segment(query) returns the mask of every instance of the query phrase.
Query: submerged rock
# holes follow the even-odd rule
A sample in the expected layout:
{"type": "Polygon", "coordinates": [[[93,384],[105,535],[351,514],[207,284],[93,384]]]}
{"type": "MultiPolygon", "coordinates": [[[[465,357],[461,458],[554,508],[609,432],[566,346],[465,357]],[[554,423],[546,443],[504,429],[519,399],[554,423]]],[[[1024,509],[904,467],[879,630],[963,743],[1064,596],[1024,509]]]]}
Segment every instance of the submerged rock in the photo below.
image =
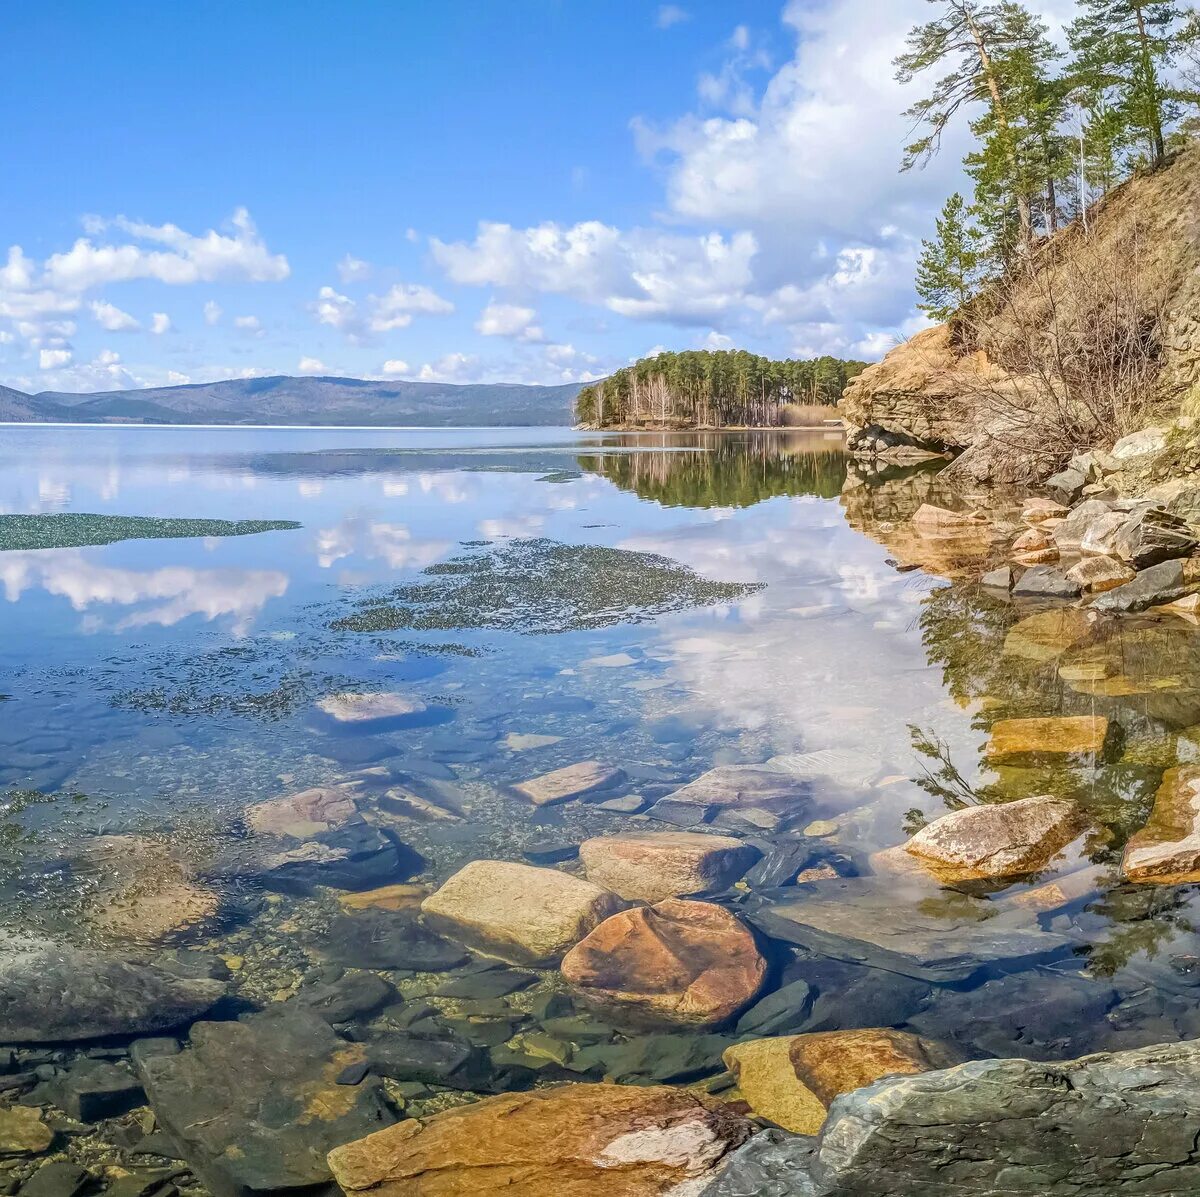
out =
{"type": "Polygon", "coordinates": [[[0,1158],[16,1156],[36,1155],[48,1150],[54,1138],[53,1131],[43,1122],[40,1110],[30,1108],[0,1106],[0,1158]]]}
{"type": "Polygon", "coordinates": [[[911,837],[904,849],[919,860],[937,879],[948,882],[986,878],[1012,878],[1036,872],[1046,867],[1086,826],[1087,819],[1076,803],[1051,796],[1036,796],[1004,803],[986,804],[953,811],[937,819],[911,837]]]}
{"type": "Polygon", "coordinates": [[[713,903],[668,899],[653,906],[624,911],[604,921],[564,957],[561,973],[590,1003],[618,1017],[640,1021],[675,1023],[711,1028],[723,1024],[751,1002],[763,985],[767,966],[748,928],[731,913],[713,903]]]}
{"type": "Polygon", "coordinates": [[[1054,659],[1088,635],[1090,624],[1086,613],[1071,607],[1058,607],[1049,610],[1039,611],[1020,620],[1009,628],[1003,644],[1003,654],[1039,662],[1046,662],[1054,659]]]}
{"type": "Polygon", "coordinates": [[[157,968],[130,962],[112,954],[77,949],[48,941],[0,934],[0,1043],[57,1043],[115,1036],[153,1034],[188,1024],[208,1011],[225,994],[224,984],[208,979],[182,979],[157,968]]]}
{"type": "Polygon", "coordinates": [[[564,953],[623,905],[618,897],[596,885],[563,872],[510,862],[477,860],[465,865],[421,905],[428,926],[485,954],[495,956],[515,964],[545,966],[556,964],[564,953]]]}
{"type": "Polygon", "coordinates": [[[260,803],[248,809],[245,816],[246,825],[257,834],[305,840],[330,831],[354,820],[358,813],[352,790],[344,787],[317,787],[260,803]]]}
{"type": "Polygon", "coordinates": [[[953,534],[958,531],[977,532],[986,521],[981,515],[959,512],[929,504],[924,502],[912,516],[911,523],[920,534],[937,535],[953,534]]]}
{"type": "Polygon", "coordinates": [[[1129,881],[1174,884],[1200,880],[1200,767],[1190,765],[1169,769],[1164,773],[1148,823],[1130,838],[1125,848],[1122,865],[1124,875],[1129,881]]]}
{"type": "Polygon", "coordinates": [[[651,817],[686,827],[707,823],[742,831],[773,830],[783,823],[807,816],[811,808],[812,779],[780,771],[751,766],[721,766],[711,770],[659,800],[647,812],[651,817]]]}
{"type": "Polygon", "coordinates": [[[421,714],[428,708],[423,701],[414,697],[392,692],[372,693],[342,693],[326,696],[317,702],[317,708],[336,723],[358,727],[375,723],[421,714]]]}
{"type": "Polygon", "coordinates": [[[947,1069],[887,1080],[838,1097],[818,1138],[775,1139],[768,1148],[753,1152],[754,1141],[730,1158],[720,1177],[700,1197],[917,1197],[1109,1197],[1122,1193],[1177,1197],[1200,1190],[1200,1161],[1193,1150],[1200,1105],[1200,1043],[1191,1042],[1087,1056],[1060,1064],[1013,1059],[974,1061],[947,1069]],[[737,1177],[751,1174],[760,1187],[750,1195],[737,1177]]]}
{"type": "Polygon", "coordinates": [[[760,855],[756,849],[734,838],[714,834],[664,831],[643,834],[597,837],[580,844],[579,853],[589,880],[626,899],[637,899],[653,903],[669,897],[718,892],[727,888],[740,878],[760,855]]]}
{"type": "Polygon", "coordinates": [[[375,1131],[394,1122],[379,1081],[369,1077],[356,1085],[338,1085],[337,1079],[346,1069],[367,1059],[365,1046],[341,1040],[318,1014],[291,1003],[229,1023],[201,1023],[192,1028],[187,1049],[176,1055],[152,1056],[140,1062],[139,1071],[156,1118],[185,1159],[216,1197],[252,1197],[317,1192],[332,1179],[325,1153],[342,1144],[375,1131]]]}
{"type": "Polygon", "coordinates": [[[512,787],[536,806],[542,806],[566,802],[618,785],[625,780],[625,774],[618,768],[607,766],[598,761],[585,761],[558,769],[512,787]]]}
{"type": "Polygon", "coordinates": [[[985,755],[990,764],[1016,764],[1068,758],[1086,758],[1097,759],[1104,754],[1109,732],[1108,720],[1102,716],[1052,716],[1044,717],[1000,720],[993,724],[985,755]]]}
{"type": "Polygon", "coordinates": [[[824,1122],[829,1104],[840,1094],[863,1088],[886,1076],[924,1072],[958,1063],[961,1056],[945,1045],[909,1033],[883,1028],[871,1028],[750,1040],[726,1049],[723,1061],[736,1078],[740,1092],[755,1113],[794,1133],[815,1134],[824,1122]]]}
{"type": "Polygon", "coordinates": [[[816,953],[913,977],[946,983],[965,980],[985,968],[1013,967],[1062,953],[1072,942],[1065,937],[1027,925],[997,919],[992,904],[953,894],[944,903],[899,899],[892,884],[859,879],[817,882],[806,888],[811,891],[791,901],[755,905],[747,917],[768,937],[796,944],[816,953]]]}
{"type": "Polygon", "coordinates": [[[418,922],[415,909],[408,907],[395,912],[388,906],[367,908],[358,913],[342,915],[334,918],[315,945],[327,960],[349,967],[417,972],[449,970],[465,963],[470,957],[465,948],[444,938],[418,922]]]}

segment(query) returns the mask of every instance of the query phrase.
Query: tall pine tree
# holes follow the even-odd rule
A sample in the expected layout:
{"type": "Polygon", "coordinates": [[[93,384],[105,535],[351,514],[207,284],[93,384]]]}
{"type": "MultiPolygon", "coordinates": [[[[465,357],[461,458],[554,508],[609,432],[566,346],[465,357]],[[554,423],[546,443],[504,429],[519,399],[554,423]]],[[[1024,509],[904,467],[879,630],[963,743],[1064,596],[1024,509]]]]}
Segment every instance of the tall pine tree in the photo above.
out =
{"type": "Polygon", "coordinates": [[[1166,129],[1179,117],[1182,102],[1194,98],[1175,81],[1172,64],[1187,40],[1190,11],[1173,0],[1079,0],[1080,15],[1068,29],[1068,40],[1074,55],[1071,71],[1074,82],[1099,95],[1110,97],[1111,106],[1120,113],[1125,124],[1145,145],[1149,163],[1159,165],[1166,155],[1166,129]]]}
{"type": "Polygon", "coordinates": [[[916,276],[916,288],[921,301],[917,306],[936,320],[944,321],[969,301],[976,292],[985,271],[980,232],[971,224],[963,196],[956,193],[946,203],[936,222],[936,239],[923,241],[916,276]]]}

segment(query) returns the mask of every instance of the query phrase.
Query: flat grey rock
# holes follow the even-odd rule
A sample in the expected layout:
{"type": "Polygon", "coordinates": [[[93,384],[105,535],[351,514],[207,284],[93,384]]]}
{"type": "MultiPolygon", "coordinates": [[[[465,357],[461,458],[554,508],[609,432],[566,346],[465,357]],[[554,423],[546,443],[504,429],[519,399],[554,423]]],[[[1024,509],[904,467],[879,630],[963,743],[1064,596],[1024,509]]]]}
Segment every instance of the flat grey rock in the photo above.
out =
{"type": "Polygon", "coordinates": [[[225,993],[225,985],[216,980],[182,978],[151,966],[132,963],[112,954],[78,949],[39,939],[0,935],[0,1043],[57,1043],[127,1035],[151,1035],[188,1024],[208,1011],[225,993]]]}
{"type": "Polygon", "coordinates": [[[793,900],[752,905],[745,911],[752,924],[769,937],[797,944],[819,954],[921,979],[945,982],[963,981],[985,967],[1013,967],[1062,953],[1072,945],[1066,937],[1041,930],[1034,924],[1024,926],[980,916],[988,912],[988,904],[954,894],[916,904],[890,887],[858,879],[813,883],[793,900]]]}
{"type": "Polygon", "coordinates": [[[1044,564],[1032,566],[1023,573],[1011,590],[1014,597],[1046,598],[1051,599],[1066,599],[1078,596],[1080,592],[1080,586],[1067,577],[1066,573],[1058,567],[1044,564]]]}
{"type": "Polygon", "coordinates": [[[1102,593],[1091,605],[1092,610],[1108,613],[1128,613],[1140,611],[1152,606],[1173,601],[1196,589],[1196,584],[1185,581],[1184,563],[1179,560],[1168,560],[1144,569],[1134,578],[1123,585],[1102,593]]]}
{"type": "Polygon", "coordinates": [[[711,770],[659,800],[647,812],[651,817],[683,826],[711,823],[741,831],[772,830],[784,823],[806,815],[811,807],[811,779],[762,766],[721,766],[711,770]]]}

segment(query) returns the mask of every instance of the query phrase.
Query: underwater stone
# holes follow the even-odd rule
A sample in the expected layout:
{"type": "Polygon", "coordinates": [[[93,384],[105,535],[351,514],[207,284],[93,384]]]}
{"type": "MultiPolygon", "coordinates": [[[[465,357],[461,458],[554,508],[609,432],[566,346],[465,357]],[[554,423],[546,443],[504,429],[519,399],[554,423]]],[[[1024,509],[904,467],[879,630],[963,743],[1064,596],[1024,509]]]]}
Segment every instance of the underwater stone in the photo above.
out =
{"type": "Polygon", "coordinates": [[[1109,732],[1109,722],[1104,716],[1050,716],[999,720],[992,726],[991,736],[985,749],[985,756],[990,764],[1007,764],[1065,758],[1099,758],[1104,754],[1109,732]]]}
{"type": "Polygon", "coordinates": [[[426,704],[420,699],[393,692],[375,693],[343,693],[327,696],[319,700],[316,705],[325,714],[339,724],[349,724],[357,726],[422,713],[427,709],[426,704]]]}
{"type": "Polygon", "coordinates": [[[335,1146],[370,1133],[394,1122],[379,1081],[369,1077],[357,1086],[339,1086],[336,1079],[345,1069],[366,1059],[365,1046],[340,1040],[323,1019],[293,1002],[233,1022],[196,1024],[191,1031],[188,1048],[177,1055],[151,1057],[141,1064],[140,1073],[155,1116],[193,1170],[216,1197],[274,1197],[319,1191],[332,1177],[324,1155],[335,1146]]]}
{"type": "Polygon", "coordinates": [[[755,904],[748,913],[749,920],[768,937],[793,943],[819,954],[917,978],[943,982],[963,981],[985,968],[1011,967],[1064,953],[1073,942],[1063,936],[1029,926],[997,921],[986,902],[977,902],[956,894],[941,907],[929,901],[909,902],[899,899],[893,885],[864,879],[813,882],[803,896],[784,902],[755,904]]]}
{"type": "Polygon", "coordinates": [[[35,1155],[47,1150],[53,1141],[53,1132],[43,1121],[40,1111],[19,1106],[7,1107],[0,1106],[0,1157],[35,1155]]]}
{"type": "Polygon", "coordinates": [[[579,846],[579,853],[588,879],[623,898],[653,903],[669,897],[718,892],[727,888],[739,879],[759,855],[757,849],[731,837],[700,833],[662,831],[591,838],[579,846]]]}
{"type": "Polygon", "coordinates": [[[680,1024],[708,1029],[727,1022],[754,999],[765,981],[766,964],[749,929],[735,916],[713,903],[670,898],[651,906],[624,911],[605,920],[564,957],[561,974],[593,1007],[638,1024],[680,1024]]]}
{"type": "Polygon", "coordinates": [[[718,766],[657,801],[647,812],[651,817],[686,827],[714,821],[736,830],[772,830],[783,821],[807,816],[811,809],[812,782],[809,778],[755,766],[718,766]]]}
{"type": "Polygon", "coordinates": [[[618,897],[591,883],[559,871],[510,862],[477,860],[464,866],[421,904],[425,920],[433,929],[457,939],[480,952],[518,964],[540,966],[556,965],[565,952],[623,904],[618,897]]]}
{"type": "Polygon", "coordinates": [[[584,761],[564,767],[515,785],[513,788],[536,806],[542,806],[566,802],[619,784],[625,780],[625,774],[618,768],[607,766],[598,761],[584,761]]]}
{"type": "Polygon", "coordinates": [[[417,972],[450,970],[465,963],[470,955],[461,945],[452,943],[420,924],[414,911],[371,907],[359,913],[336,916],[316,944],[317,948],[330,961],[349,967],[417,972]]]}
{"type": "Polygon", "coordinates": [[[0,934],[0,1043],[57,1043],[123,1035],[152,1034],[190,1023],[203,1014],[225,994],[225,986],[216,980],[180,978],[154,967],[133,963],[114,955],[77,949],[43,940],[0,934]]]}

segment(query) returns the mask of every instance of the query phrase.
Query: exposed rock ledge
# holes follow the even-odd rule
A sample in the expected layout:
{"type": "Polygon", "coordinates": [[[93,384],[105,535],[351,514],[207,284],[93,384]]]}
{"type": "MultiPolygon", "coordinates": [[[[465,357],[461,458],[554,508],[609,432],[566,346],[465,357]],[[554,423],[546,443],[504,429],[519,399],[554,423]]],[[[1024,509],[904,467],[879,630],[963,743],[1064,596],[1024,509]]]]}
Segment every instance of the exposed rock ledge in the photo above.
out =
{"type": "Polygon", "coordinates": [[[1200,1191],[1200,1041],[1088,1056],[1058,1064],[1012,1059],[975,1061],[948,1069],[887,1080],[836,1098],[819,1138],[763,1133],[741,1148],[701,1197],[986,1197],[1111,1197],[1116,1193],[1180,1197],[1200,1191]]]}

